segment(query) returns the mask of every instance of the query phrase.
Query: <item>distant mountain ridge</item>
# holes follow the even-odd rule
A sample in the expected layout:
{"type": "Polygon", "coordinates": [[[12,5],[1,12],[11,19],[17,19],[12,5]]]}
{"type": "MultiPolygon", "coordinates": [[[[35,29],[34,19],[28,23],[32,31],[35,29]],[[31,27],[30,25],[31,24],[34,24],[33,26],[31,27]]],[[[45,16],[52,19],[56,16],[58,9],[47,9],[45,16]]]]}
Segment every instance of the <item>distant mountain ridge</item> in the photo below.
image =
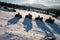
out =
{"type": "Polygon", "coordinates": [[[26,4],[20,5],[8,3],[2,2],[0,2],[1,7],[2,6],[6,6],[14,8],[23,8],[21,7],[25,8],[29,8],[41,10],[44,11],[42,10],[54,13],[60,16],[60,10],[52,8],[49,8],[41,4],[26,4]],[[33,6],[32,7],[32,5],[33,5],[33,6]]]}
{"type": "Polygon", "coordinates": [[[54,6],[50,6],[50,8],[54,8],[55,9],[60,10],[60,5],[52,5],[54,6]]]}
{"type": "Polygon", "coordinates": [[[36,7],[37,8],[48,9],[48,7],[41,4],[37,4],[33,3],[34,4],[24,4],[22,5],[29,6],[36,7]]]}

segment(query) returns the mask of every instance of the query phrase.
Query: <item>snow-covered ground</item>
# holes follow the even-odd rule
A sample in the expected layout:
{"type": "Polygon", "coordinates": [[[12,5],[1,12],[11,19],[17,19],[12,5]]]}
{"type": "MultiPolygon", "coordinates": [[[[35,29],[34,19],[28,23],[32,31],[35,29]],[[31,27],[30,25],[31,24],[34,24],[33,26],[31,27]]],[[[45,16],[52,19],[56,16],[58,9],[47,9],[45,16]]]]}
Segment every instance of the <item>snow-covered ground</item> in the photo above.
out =
{"type": "Polygon", "coordinates": [[[20,10],[16,9],[17,12],[13,12],[5,11],[4,9],[0,9],[0,40],[41,40],[42,39],[47,35],[55,36],[56,38],[56,40],[60,40],[60,20],[59,20],[55,18],[54,19],[53,17],[52,16],[40,13],[32,12],[33,11],[20,10]],[[55,19],[55,23],[54,24],[48,23],[45,22],[46,19],[50,17],[52,17],[54,20],[55,19]],[[36,16],[37,17],[38,16],[39,14],[42,18],[43,16],[43,22],[37,21],[34,20],[36,16]],[[31,15],[32,13],[33,19],[32,20],[28,19],[25,18],[26,15],[30,13],[31,15]],[[19,13],[22,15],[22,19],[21,17],[20,19],[15,17],[14,18],[15,14],[19,13]]]}

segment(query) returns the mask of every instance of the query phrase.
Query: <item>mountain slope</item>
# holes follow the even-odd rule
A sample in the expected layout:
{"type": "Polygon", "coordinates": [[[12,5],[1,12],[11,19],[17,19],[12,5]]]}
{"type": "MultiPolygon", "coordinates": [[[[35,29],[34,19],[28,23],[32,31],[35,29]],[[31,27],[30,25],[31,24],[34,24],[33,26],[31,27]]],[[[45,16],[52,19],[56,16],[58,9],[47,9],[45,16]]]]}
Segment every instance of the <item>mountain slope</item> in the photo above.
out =
{"type": "MultiPolygon", "coordinates": [[[[38,40],[42,39],[47,35],[51,35],[56,37],[58,39],[56,40],[60,40],[60,30],[59,32],[60,28],[60,20],[59,20],[55,18],[52,19],[55,19],[55,24],[46,23],[45,20],[46,19],[50,17],[50,15],[43,14],[29,11],[24,10],[20,10],[16,9],[17,12],[12,12],[4,11],[0,10],[0,40],[38,40]],[[38,16],[39,15],[44,18],[43,21],[44,22],[36,21],[34,20],[36,16],[37,17],[38,16]],[[33,18],[32,20],[28,19],[25,19],[25,16],[28,14],[30,14],[28,13],[32,14],[33,18]],[[17,15],[18,11],[22,16],[22,18],[21,19],[17,18],[14,17],[16,13],[17,15]],[[28,32],[27,33],[27,31],[28,31],[28,32]]],[[[3,8],[3,10],[4,10],[4,9],[3,8]]]]}

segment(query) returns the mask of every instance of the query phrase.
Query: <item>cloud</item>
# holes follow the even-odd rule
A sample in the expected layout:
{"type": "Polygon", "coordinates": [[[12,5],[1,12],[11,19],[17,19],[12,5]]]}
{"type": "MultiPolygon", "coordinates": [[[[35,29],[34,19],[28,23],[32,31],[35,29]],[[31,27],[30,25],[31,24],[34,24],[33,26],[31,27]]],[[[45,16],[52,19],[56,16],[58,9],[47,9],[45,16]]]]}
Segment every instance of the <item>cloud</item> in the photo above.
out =
{"type": "Polygon", "coordinates": [[[21,4],[34,4],[32,3],[38,4],[42,4],[46,6],[58,5],[60,5],[60,0],[0,0],[0,1],[7,2],[15,4],[23,5],[21,4]]]}

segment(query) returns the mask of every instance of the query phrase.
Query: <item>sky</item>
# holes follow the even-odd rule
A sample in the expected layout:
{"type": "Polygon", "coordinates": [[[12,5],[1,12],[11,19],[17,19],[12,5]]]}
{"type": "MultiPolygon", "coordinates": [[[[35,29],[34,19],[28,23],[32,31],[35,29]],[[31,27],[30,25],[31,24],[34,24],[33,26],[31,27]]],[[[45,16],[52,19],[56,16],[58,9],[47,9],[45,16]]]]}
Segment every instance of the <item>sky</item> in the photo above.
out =
{"type": "Polygon", "coordinates": [[[5,2],[16,4],[22,5],[23,4],[33,4],[33,3],[37,4],[41,4],[45,6],[60,6],[60,0],[0,0],[0,1],[5,2]]]}
{"type": "Polygon", "coordinates": [[[43,3],[54,4],[60,4],[60,0],[0,0],[0,1],[13,3],[17,3],[24,2],[35,3],[43,3]]]}

